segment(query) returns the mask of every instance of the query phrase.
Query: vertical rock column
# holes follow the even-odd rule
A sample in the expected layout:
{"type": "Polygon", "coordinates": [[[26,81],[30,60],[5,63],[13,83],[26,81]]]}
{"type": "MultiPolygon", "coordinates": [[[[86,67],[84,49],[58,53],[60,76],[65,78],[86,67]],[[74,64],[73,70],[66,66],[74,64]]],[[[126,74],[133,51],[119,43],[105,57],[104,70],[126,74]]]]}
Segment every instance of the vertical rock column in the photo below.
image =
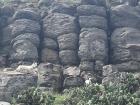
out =
{"type": "Polygon", "coordinates": [[[66,7],[69,6],[65,4],[64,6],[62,3],[62,5],[58,3],[59,4],[54,4],[50,10],[50,13],[45,17],[43,22],[44,24],[44,40],[45,38],[44,43],[47,42],[46,40],[50,40],[53,42],[51,43],[48,41],[48,43],[44,44],[45,48],[42,52],[42,60],[46,62],[49,62],[54,63],[58,62],[63,65],[77,65],[78,63],[77,49],[78,47],[78,41],[77,26],[76,19],[75,17],[71,15],[73,13],[70,7],[66,7]],[[51,44],[50,46],[49,44],[49,43],[51,44]],[[52,46],[51,46],[52,44],[54,45],[52,46]]]}
{"type": "Polygon", "coordinates": [[[10,55],[10,61],[17,63],[17,62],[22,61],[29,62],[33,62],[38,60],[38,51],[39,43],[40,25],[40,17],[36,9],[30,8],[26,8],[24,9],[18,10],[14,15],[13,17],[14,21],[10,26],[12,28],[11,31],[11,35],[12,39],[11,41],[12,53],[10,55]]]}
{"type": "Polygon", "coordinates": [[[140,50],[140,18],[139,20],[140,12],[140,7],[138,6],[128,5],[125,4],[113,7],[112,6],[111,13],[111,19],[112,23],[113,31],[111,38],[112,57],[111,60],[112,60],[112,64],[117,65],[119,71],[127,71],[131,72],[138,71],[140,70],[139,63],[140,65],[140,54],[139,56],[140,50]]]}
{"type": "Polygon", "coordinates": [[[9,24],[11,24],[12,20],[13,19],[11,19],[14,13],[14,8],[12,6],[8,5],[6,6],[1,7],[0,12],[0,32],[1,30],[0,37],[0,67],[4,67],[8,65],[8,55],[9,55],[11,51],[10,49],[10,45],[11,35],[10,36],[11,32],[11,27],[10,29],[9,24]]]}
{"type": "MultiPolygon", "coordinates": [[[[108,28],[106,16],[106,11],[104,7],[102,6],[96,5],[100,3],[93,3],[93,5],[87,5],[89,4],[83,5],[79,5],[81,6],[77,7],[77,12],[79,16],[79,22],[81,29],[80,37],[79,42],[79,52],[78,52],[80,60],[81,60],[80,64],[80,68],[82,72],[81,75],[84,76],[85,79],[89,78],[89,76],[93,76],[93,74],[96,79],[101,75],[103,65],[104,65],[107,63],[108,59],[107,33],[108,28]]],[[[98,78],[98,81],[100,79],[102,78],[98,78]]]]}

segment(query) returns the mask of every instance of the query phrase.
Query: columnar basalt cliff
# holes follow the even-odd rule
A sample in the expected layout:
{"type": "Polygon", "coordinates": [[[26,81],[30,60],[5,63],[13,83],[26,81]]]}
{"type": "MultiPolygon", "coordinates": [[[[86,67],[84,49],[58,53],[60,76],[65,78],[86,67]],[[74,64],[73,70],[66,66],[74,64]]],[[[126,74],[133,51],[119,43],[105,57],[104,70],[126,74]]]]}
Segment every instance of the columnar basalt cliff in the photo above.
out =
{"type": "Polygon", "coordinates": [[[113,80],[114,82],[117,77],[114,79],[115,76],[109,76],[115,72],[139,72],[140,68],[139,64],[140,64],[140,40],[140,8],[138,0],[112,0],[112,2],[109,0],[30,0],[32,1],[24,0],[10,0],[9,4],[3,5],[0,9],[0,71],[0,83],[5,83],[0,85],[0,89],[3,93],[0,92],[0,100],[11,95],[3,95],[5,91],[13,95],[13,88],[17,88],[17,92],[30,86],[33,86],[37,84],[43,89],[54,89],[61,90],[66,88],[84,85],[84,81],[88,79],[88,78],[92,78],[92,82],[101,82],[106,83],[113,80]],[[33,74],[31,73],[27,74],[23,73],[15,72],[16,66],[23,64],[29,65],[34,62],[38,62],[38,75],[33,74]],[[23,81],[24,81],[23,87],[16,85],[23,81]],[[16,84],[17,79],[19,79],[18,83],[16,84]],[[8,86],[12,83],[12,87],[8,86]],[[25,76],[26,74],[26,78],[22,78],[25,76]]]}

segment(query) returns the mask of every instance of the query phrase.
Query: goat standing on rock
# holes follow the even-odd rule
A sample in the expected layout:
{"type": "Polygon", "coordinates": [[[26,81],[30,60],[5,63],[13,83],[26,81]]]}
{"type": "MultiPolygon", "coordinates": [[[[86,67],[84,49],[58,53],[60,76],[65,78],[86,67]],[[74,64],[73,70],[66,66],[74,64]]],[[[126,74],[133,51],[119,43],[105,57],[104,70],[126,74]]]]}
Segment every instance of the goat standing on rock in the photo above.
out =
{"type": "Polygon", "coordinates": [[[87,78],[89,79],[85,80],[85,85],[88,86],[92,84],[92,78],[87,78]]]}

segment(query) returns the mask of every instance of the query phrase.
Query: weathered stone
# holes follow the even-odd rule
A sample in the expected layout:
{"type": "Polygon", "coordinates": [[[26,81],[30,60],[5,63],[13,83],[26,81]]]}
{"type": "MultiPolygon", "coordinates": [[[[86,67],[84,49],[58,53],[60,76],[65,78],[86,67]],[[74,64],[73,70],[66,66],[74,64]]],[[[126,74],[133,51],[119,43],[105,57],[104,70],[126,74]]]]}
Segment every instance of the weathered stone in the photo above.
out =
{"type": "Polygon", "coordinates": [[[15,20],[20,19],[28,19],[38,21],[40,21],[40,17],[39,13],[36,13],[38,12],[34,10],[36,9],[30,8],[24,8],[26,9],[22,9],[17,11],[16,12],[13,17],[15,20]]]}
{"type": "Polygon", "coordinates": [[[24,34],[18,35],[18,36],[13,39],[12,38],[11,44],[14,44],[16,41],[21,40],[27,40],[31,42],[32,43],[37,47],[39,46],[39,41],[40,43],[39,36],[36,34],[30,33],[26,33],[24,34]]]}
{"type": "Polygon", "coordinates": [[[2,16],[5,15],[3,16],[8,16],[9,17],[13,15],[14,13],[14,8],[12,6],[8,5],[4,6],[0,9],[2,10],[0,11],[2,16]]]}
{"type": "Polygon", "coordinates": [[[72,87],[76,87],[81,86],[84,84],[84,80],[80,77],[69,77],[65,78],[63,86],[66,88],[72,87]]]}
{"type": "Polygon", "coordinates": [[[101,29],[106,30],[108,29],[107,22],[107,20],[103,17],[95,15],[91,15],[93,16],[79,16],[79,21],[81,29],[82,28],[95,28],[93,27],[101,29]]]}
{"type": "Polygon", "coordinates": [[[56,65],[49,63],[41,63],[38,67],[39,75],[38,80],[38,84],[40,87],[44,87],[48,88],[52,87],[54,89],[61,89],[62,87],[62,78],[63,80],[62,75],[62,71],[63,73],[62,69],[63,69],[60,65],[56,65]]]}
{"type": "Polygon", "coordinates": [[[62,64],[65,65],[77,65],[79,63],[78,60],[78,56],[76,51],[72,50],[63,50],[59,52],[59,56],[62,64]]]}
{"type": "Polygon", "coordinates": [[[128,27],[123,27],[125,28],[119,28],[114,31],[111,38],[111,42],[112,56],[111,61],[116,64],[117,64],[128,61],[132,61],[132,60],[136,61],[140,61],[140,57],[139,55],[140,49],[139,45],[140,43],[139,38],[140,40],[139,32],[140,34],[140,31],[136,29],[128,27]]]}
{"type": "Polygon", "coordinates": [[[65,77],[70,76],[71,76],[75,77],[80,76],[80,71],[79,67],[73,66],[75,67],[69,67],[63,70],[63,74],[65,77]]]}
{"type": "Polygon", "coordinates": [[[11,32],[12,34],[12,27],[13,26],[9,25],[8,26],[2,29],[2,38],[1,42],[2,46],[10,45],[10,43],[12,39],[11,32]]]}
{"type": "Polygon", "coordinates": [[[7,23],[8,19],[8,17],[6,16],[1,16],[0,19],[0,28],[2,28],[6,26],[7,24],[8,26],[8,21],[7,23]]]}
{"type": "Polygon", "coordinates": [[[21,90],[27,89],[27,88],[32,86],[36,86],[37,82],[37,76],[35,75],[27,74],[29,75],[25,74],[24,74],[16,72],[1,72],[0,75],[0,100],[9,101],[12,99],[12,96],[17,95],[19,94],[17,93],[22,91],[21,90]]]}
{"type": "Polygon", "coordinates": [[[39,0],[38,5],[39,7],[46,6],[50,6],[54,1],[55,0],[39,0]]]}
{"type": "Polygon", "coordinates": [[[74,33],[69,33],[71,34],[65,34],[58,37],[58,42],[60,51],[61,50],[76,50],[78,46],[78,35],[74,33]]]}
{"type": "Polygon", "coordinates": [[[90,61],[99,60],[106,61],[107,55],[107,50],[108,52],[107,45],[107,36],[105,32],[106,31],[104,31],[100,29],[94,28],[90,28],[92,29],[83,29],[80,35],[79,48],[79,53],[78,51],[79,56],[82,61],[90,61]]]}
{"type": "Polygon", "coordinates": [[[77,11],[79,16],[87,16],[96,15],[106,17],[107,15],[106,16],[106,11],[104,7],[100,6],[92,5],[81,5],[77,7],[77,11]]]}
{"type": "Polygon", "coordinates": [[[127,27],[131,27],[140,29],[139,23],[140,25],[140,18],[139,20],[140,14],[140,8],[139,6],[135,7],[133,7],[126,5],[119,5],[121,6],[117,6],[112,8],[111,17],[112,25],[114,28],[127,27]]]}
{"type": "Polygon", "coordinates": [[[54,13],[59,13],[68,14],[73,16],[76,12],[75,7],[67,4],[65,3],[55,3],[50,7],[52,7],[50,11],[54,13]]]}
{"type": "Polygon", "coordinates": [[[46,48],[45,47],[42,51],[42,55],[41,53],[42,57],[41,55],[41,61],[44,62],[57,63],[59,63],[59,59],[58,52],[54,50],[46,48]]]}
{"type": "Polygon", "coordinates": [[[120,64],[116,64],[116,65],[118,69],[118,71],[125,72],[139,72],[140,70],[140,62],[132,61],[128,61],[130,62],[125,62],[120,64]]]}
{"type": "Polygon", "coordinates": [[[103,84],[108,85],[111,83],[115,84],[114,85],[119,83],[125,78],[127,73],[123,72],[118,72],[118,68],[117,70],[116,66],[112,65],[107,65],[103,67],[103,75],[104,77],[102,81],[103,84]]]}
{"type": "Polygon", "coordinates": [[[58,50],[58,45],[56,41],[50,38],[44,38],[42,45],[43,45],[43,48],[47,48],[46,47],[50,49],[57,50],[58,50]]]}
{"type": "Polygon", "coordinates": [[[5,67],[7,62],[7,55],[6,54],[4,55],[0,55],[0,67],[5,67]]]}
{"type": "Polygon", "coordinates": [[[70,15],[58,13],[55,13],[51,14],[48,16],[44,18],[44,35],[51,38],[56,38],[61,35],[69,33],[75,33],[76,31],[76,26],[75,17],[70,16],[70,15]]]}
{"type": "Polygon", "coordinates": [[[38,22],[32,20],[26,19],[18,19],[20,20],[16,20],[12,25],[13,29],[12,28],[12,33],[11,33],[13,37],[17,37],[15,36],[25,33],[32,33],[39,34],[40,32],[40,26],[38,22]]]}
{"type": "Polygon", "coordinates": [[[81,64],[79,66],[82,71],[94,71],[94,66],[95,68],[94,62],[87,61],[83,61],[79,63],[81,64]]]}
{"type": "Polygon", "coordinates": [[[102,71],[103,66],[105,65],[103,61],[97,61],[99,60],[95,61],[95,71],[102,71]]]}
{"type": "Polygon", "coordinates": [[[81,77],[85,80],[89,80],[87,79],[91,78],[92,83],[97,83],[97,78],[96,74],[92,71],[84,71],[82,72],[81,73],[81,77]]]}
{"type": "Polygon", "coordinates": [[[13,55],[12,53],[10,59],[13,60],[32,60],[30,61],[34,60],[32,61],[37,61],[38,57],[38,53],[37,48],[34,44],[27,40],[19,40],[15,42],[12,47],[13,48],[15,52],[13,52],[13,55]]]}

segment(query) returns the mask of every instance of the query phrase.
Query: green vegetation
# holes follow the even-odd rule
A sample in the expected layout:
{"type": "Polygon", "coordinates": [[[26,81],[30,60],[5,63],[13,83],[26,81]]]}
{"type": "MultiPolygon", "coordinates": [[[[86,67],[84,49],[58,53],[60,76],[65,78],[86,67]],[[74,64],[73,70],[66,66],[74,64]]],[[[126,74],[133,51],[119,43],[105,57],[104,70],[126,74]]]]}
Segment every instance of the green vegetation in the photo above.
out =
{"type": "Polygon", "coordinates": [[[136,92],[140,87],[140,79],[138,78],[134,78],[134,76],[129,74],[130,75],[127,75],[125,79],[121,81],[120,82],[119,84],[115,84],[111,83],[109,85],[93,84],[86,86],[75,88],[67,89],[63,91],[63,94],[54,93],[50,93],[46,92],[45,93],[41,92],[42,91],[37,88],[32,88],[25,91],[20,94],[17,99],[16,102],[20,103],[24,103],[26,105],[140,105],[140,92],[136,92]]]}

